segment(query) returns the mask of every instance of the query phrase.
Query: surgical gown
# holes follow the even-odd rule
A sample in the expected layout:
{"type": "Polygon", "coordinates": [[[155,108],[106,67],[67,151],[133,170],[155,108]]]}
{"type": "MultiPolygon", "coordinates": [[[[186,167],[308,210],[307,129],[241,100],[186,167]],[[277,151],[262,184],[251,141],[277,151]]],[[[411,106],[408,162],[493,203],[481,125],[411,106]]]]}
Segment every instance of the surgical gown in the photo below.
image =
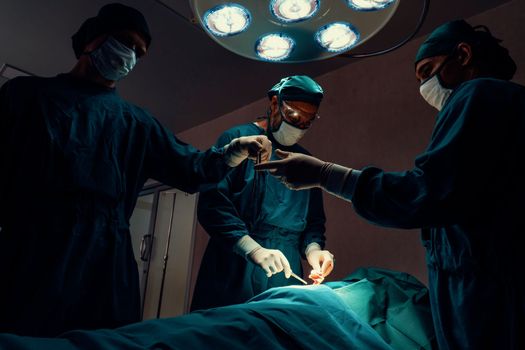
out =
{"type": "Polygon", "coordinates": [[[0,267],[1,271],[0,306],[0,331],[33,336],[53,336],[70,329],[110,328],[140,321],[140,308],[138,274],[130,240],[129,221],[138,195],[146,179],[152,178],[188,192],[196,192],[200,184],[221,178],[228,169],[222,158],[222,150],[213,148],[205,153],[179,141],[147,112],[121,99],[115,90],[102,87],[66,74],[51,78],[26,77],[13,79],[2,86],[0,93],[0,267]]]}
{"type": "MultiPolygon", "coordinates": [[[[283,286],[298,283],[294,278],[286,279],[283,272],[268,278],[263,269],[233,251],[234,246],[241,237],[248,234],[266,249],[280,249],[288,260],[293,271],[298,274],[302,275],[301,257],[309,243],[317,243],[323,248],[325,241],[325,218],[321,192],[318,188],[306,191],[291,191],[272,176],[266,173],[255,174],[252,160],[247,160],[236,168],[231,170],[222,181],[201,192],[198,207],[198,217],[201,224],[210,236],[209,242],[202,261],[196,285],[191,308],[195,310],[240,303],[272,287],[283,286]]],[[[218,140],[217,147],[227,144],[235,137],[266,134],[263,129],[252,123],[235,127],[225,132],[218,140]]],[[[279,148],[286,151],[308,153],[305,149],[297,144],[289,147],[282,146],[270,135],[274,151],[279,148]]],[[[271,159],[277,159],[274,154],[271,159]]]]}
{"type": "Polygon", "coordinates": [[[374,167],[365,168],[359,176],[352,199],[356,211],[370,221],[380,225],[401,228],[422,228],[422,240],[426,250],[432,311],[440,349],[525,349],[525,288],[524,258],[525,214],[525,87],[509,82],[485,78],[468,81],[457,88],[437,117],[431,140],[426,151],[417,158],[413,169],[405,172],[386,172],[374,167]]]}

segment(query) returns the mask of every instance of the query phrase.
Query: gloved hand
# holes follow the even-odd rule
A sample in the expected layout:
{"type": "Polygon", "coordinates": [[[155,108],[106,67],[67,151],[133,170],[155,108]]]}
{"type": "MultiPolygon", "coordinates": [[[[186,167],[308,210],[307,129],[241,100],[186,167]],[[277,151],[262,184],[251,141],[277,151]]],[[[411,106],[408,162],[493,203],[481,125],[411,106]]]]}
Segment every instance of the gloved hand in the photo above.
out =
{"type": "Polygon", "coordinates": [[[290,278],[291,274],[291,270],[290,265],[287,259],[284,255],[280,250],[271,249],[267,249],[262,247],[258,247],[248,254],[248,256],[253,262],[261,267],[266,273],[268,278],[275,274],[276,274],[284,270],[285,277],[290,278]]]}
{"type": "Polygon", "coordinates": [[[229,144],[225,146],[224,156],[226,162],[230,167],[234,167],[238,165],[247,158],[256,160],[259,153],[261,154],[261,161],[265,162],[270,159],[272,152],[272,145],[270,140],[264,135],[255,135],[253,136],[245,136],[233,139],[229,144]]]}
{"type": "Polygon", "coordinates": [[[327,276],[332,272],[334,266],[334,262],[333,255],[327,250],[314,249],[309,251],[307,255],[307,260],[313,269],[308,277],[314,280],[314,284],[320,284],[324,279],[327,276]]]}
{"type": "Polygon", "coordinates": [[[298,153],[285,152],[277,149],[275,154],[283,160],[266,162],[265,164],[260,164],[255,166],[255,170],[269,170],[270,173],[275,176],[289,188],[297,190],[302,189],[306,189],[320,186],[321,179],[323,172],[331,163],[325,162],[314,157],[298,153]]]}

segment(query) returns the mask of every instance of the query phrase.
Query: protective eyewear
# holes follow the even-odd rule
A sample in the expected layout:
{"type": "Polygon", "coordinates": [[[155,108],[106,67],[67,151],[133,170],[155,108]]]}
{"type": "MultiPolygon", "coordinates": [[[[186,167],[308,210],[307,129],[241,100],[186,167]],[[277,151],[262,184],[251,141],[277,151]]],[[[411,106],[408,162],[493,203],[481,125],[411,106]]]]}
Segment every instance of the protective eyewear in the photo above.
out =
{"type": "Polygon", "coordinates": [[[300,129],[307,129],[311,127],[315,120],[320,119],[320,115],[317,113],[308,113],[294,108],[288,104],[284,101],[282,101],[279,109],[282,116],[285,121],[294,126],[300,129]]]}

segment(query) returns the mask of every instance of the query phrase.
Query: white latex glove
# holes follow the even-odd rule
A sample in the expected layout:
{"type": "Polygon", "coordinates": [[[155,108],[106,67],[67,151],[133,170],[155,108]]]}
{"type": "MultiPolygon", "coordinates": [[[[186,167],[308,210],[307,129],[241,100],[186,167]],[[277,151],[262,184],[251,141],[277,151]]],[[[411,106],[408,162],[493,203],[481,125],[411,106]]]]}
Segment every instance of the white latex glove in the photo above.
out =
{"type": "Polygon", "coordinates": [[[280,250],[271,249],[267,249],[262,247],[258,247],[248,254],[248,256],[251,260],[253,262],[261,267],[266,273],[268,278],[275,274],[284,271],[285,277],[288,278],[291,276],[291,268],[289,263],[287,259],[284,255],[280,250]]]}
{"type": "Polygon", "coordinates": [[[229,144],[224,147],[224,155],[226,163],[231,167],[235,167],[241,163],[247,158],[255,160],[260,152],[261,162],[265,162],[270,159],[272,151],[272,145],[270,140],[264,135],[255,135],[253,136],[245,136],[233,139],[229,144]]]}
{"type": "Polygon", "coordinates": [[[320,284],[324,279],[327,276],[332,272],[334,265],[334,256],[327,250],[313,249],[308,252],[307,257],[307,262],[311,265],[312,269],[309,278],[313,279],[315,284],[320,284]]]}

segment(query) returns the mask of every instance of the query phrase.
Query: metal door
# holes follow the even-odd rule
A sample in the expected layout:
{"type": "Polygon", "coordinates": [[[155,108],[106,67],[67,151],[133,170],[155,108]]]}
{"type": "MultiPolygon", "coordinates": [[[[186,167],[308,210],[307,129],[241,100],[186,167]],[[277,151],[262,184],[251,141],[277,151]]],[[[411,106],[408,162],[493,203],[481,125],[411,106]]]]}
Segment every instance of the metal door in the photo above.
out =
{"type": "Polygon", "coordinates": [[[195,227],[196,221],[196,210],[197,196],[188,194],[162,185],[153,184],[146,187],[139,197],[138,201],[130,222],[130,230],[140,279],[143,319],[177,316],[186,313],[189,309],[189,291],[195,227]]]}

